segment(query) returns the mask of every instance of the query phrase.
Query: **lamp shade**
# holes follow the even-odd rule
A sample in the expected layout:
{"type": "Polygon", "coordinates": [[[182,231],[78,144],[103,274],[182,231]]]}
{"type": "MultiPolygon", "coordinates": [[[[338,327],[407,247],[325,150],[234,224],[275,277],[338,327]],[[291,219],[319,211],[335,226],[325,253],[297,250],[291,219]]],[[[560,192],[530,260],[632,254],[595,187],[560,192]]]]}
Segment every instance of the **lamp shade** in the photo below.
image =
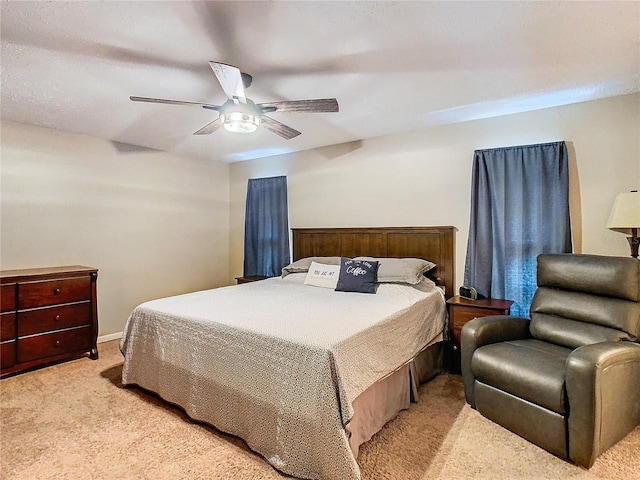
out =
{"type": "Polygon", "coordinates": [[[618,194],[615,201],[606,227],[611,230],[629,235],[638,234],[631,229],[640,229],[640,192],[636,191],[631,191],[618,194]]]}

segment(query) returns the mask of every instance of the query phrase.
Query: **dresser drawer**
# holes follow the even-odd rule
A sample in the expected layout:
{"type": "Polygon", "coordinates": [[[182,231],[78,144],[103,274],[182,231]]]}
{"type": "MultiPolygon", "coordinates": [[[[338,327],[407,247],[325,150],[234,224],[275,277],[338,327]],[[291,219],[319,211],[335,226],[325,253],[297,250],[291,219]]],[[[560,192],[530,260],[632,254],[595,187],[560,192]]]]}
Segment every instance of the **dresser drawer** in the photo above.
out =
{"type": "Polygon", "coordinates": [[[10,340],[14,338],[16,334],[16,314],[13,312],[7,313],[0,314],[0,341],[10,340]]]}
{"type": "Polygon", "coordinates": [[[0,288],[1,295],[0,296],[0,310],[3,312],[8,311],[15,310],[16,306],[16,284],[11,284],[9,285],[2,285],[0,288]]]}
{"type": "Polygon", "coordinates": [[[18,339],[17,358],[17,362],[24,362],[77,351],[89,350],[91,343],[91,328],[87,326],[67,330],[21,338],[18,339]]]}
{"type": "Polygon", "coordinates": [[[92,320],[92,312],[91,303],[87,301],[83,303],[45,308],[18,313],[18,336],[23,336],[36,334],[78,326],[90,325],[92,320]]]}
{"type": "Polygon", "coordinates": [[[15,364],[15,359],[16,341],[9,341],[0,343],[0,365],[2,369],[6,368],[11,367],[15,364]]]}
{"type": "Polygon", "coordinates": [[[486,314],[484,312],[474,308],[462,306],[459,306],[453,311],[452,316],[452,323],[454,323],[456,327],[462,328],[462,326],[471,320],[480,316],[484,316],[486,314]]]}
{"type": "Polygon", "coordinates": [[[27,309],[58,304],[69,303],[91,299],[91,279],[88,277],[71,278],[38,282],[20,284],[18,291],[18,310],[27,309]]]}

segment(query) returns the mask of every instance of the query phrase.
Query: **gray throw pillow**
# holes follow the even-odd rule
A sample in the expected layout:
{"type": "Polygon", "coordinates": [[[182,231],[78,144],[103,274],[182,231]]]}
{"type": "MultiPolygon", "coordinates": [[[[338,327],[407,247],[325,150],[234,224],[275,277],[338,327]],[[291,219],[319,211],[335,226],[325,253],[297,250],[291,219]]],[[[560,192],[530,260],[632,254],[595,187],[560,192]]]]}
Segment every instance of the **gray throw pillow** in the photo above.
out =
{"type": "Polygon", "coordinates": [[[326,265],[341,265],[341,257],[337,257],[309,257],[303,258],[291,263],[282,269],[282,278],[286,277],[288,274],[295,273],[304,273],[308,272],[312,262],[314,262],[326,265]]]}
{"type": "Polygon", "coordinates": [[[385,258],[363,257],[356,257],[355,260],[363,260],[378,261],[379,265],[377,273],[377,282],[382,283],[400,283],[415,284],[419,283],[425,273],[436,267],[436,264],[426,260],[415,258],[385,258]]]}

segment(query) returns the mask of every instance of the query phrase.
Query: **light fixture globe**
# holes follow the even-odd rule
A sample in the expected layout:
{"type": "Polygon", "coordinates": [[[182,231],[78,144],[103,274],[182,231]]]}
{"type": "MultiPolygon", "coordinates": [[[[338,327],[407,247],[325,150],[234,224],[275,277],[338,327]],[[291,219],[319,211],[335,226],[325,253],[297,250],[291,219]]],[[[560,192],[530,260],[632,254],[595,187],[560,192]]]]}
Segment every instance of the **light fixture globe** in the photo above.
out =
{"type": "Polygon", "coordinates": [[[226,130],[235,133],[251,133],[256,131],[259,127],[261,122],[260,115],[254,103],[247,100],[247,104],[237,104],[233,102],[227,102],[229,105],[220,113],[220,121],[226,130]]]}

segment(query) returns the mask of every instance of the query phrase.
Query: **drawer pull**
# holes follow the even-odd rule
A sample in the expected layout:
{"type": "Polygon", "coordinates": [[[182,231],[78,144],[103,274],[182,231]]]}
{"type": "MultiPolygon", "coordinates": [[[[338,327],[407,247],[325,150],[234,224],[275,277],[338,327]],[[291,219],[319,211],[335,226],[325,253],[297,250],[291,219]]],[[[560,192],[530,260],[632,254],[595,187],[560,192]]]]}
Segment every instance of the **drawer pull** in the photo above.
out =
{"type": "Polygon", "coordinates": [[[56,295],[60,294],[60,288],[55,288],[53,291],[54,295],[56,295]]]}
{"type": "Polygon", "coordinates": [[[54,321],[58,321],[60,320],[60,316],[61,315],[57,314],[54,319],[54,321]]]}
{"type": "Polygon", "coordinates": [[[55,345],[57,348],[60,344],[60,340],[56,340],[55,343],[55,345]]]}

